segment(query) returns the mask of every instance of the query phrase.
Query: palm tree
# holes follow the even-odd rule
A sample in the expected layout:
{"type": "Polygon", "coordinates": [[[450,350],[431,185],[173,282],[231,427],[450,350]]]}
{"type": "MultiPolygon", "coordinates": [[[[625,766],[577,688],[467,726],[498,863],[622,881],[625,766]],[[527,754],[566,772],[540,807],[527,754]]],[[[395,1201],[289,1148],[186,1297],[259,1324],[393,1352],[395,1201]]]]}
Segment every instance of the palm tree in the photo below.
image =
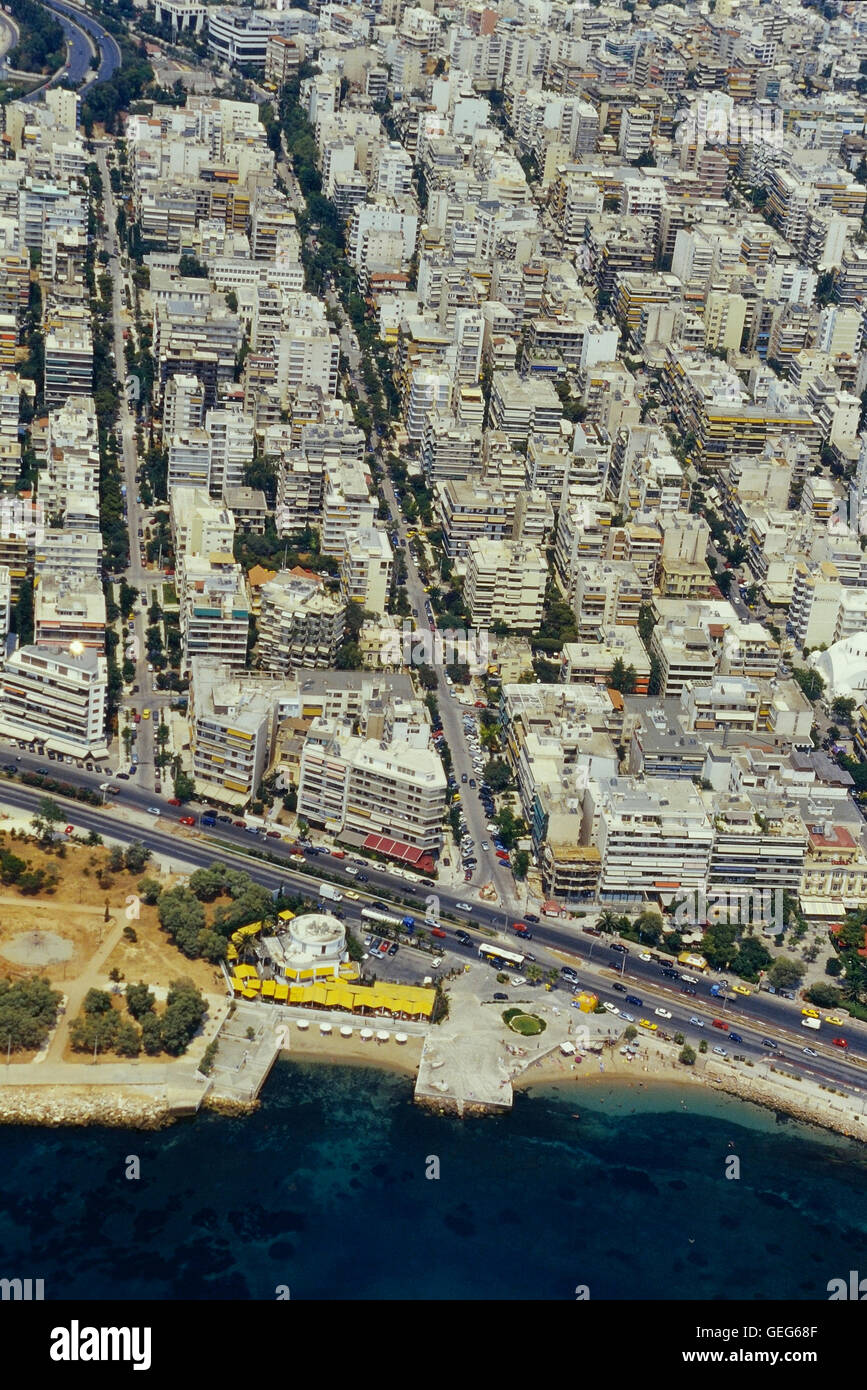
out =
{"type": "Polygon", "coordinates": [[[616,934],[620,929],[620,920],[617,915],[609,909],[602,912],[597,922],[598,929],[605,934],[616,934]]]}

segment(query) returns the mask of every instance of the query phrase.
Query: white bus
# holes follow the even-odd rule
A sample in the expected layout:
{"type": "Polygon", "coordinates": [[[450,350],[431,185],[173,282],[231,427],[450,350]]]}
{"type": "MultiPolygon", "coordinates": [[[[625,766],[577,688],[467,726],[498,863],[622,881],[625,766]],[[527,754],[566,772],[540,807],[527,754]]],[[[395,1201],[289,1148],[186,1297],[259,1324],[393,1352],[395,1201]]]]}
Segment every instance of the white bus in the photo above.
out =
{"type": "Polygon", "coordinates": [[[478,949],[478,956],[493,965],[513,969],[519,969],[523,966],[525,958],[522,954],[487,944],[481,944],[478,949]]]}

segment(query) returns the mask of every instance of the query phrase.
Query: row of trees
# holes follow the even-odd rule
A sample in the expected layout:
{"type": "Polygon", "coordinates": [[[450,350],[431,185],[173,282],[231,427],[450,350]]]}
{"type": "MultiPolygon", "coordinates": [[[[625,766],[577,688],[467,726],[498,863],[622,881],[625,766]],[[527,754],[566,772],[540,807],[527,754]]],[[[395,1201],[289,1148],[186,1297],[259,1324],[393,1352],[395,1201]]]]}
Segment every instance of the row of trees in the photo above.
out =
{"type": "Polygon", "coordinates": [[[276,909],[272,894],[266,889],[254,883],[248,874],[235,870],[216,861],[207,869],[197,870],[191,877],[188,886],[162,890],[156,880],[144,879],[139,883],[139,892],[145,902],[156,903],[161,927],[181,952],[189,958],[203,958],[213,963],[225,959],[229,938],[240,927],[255,921],[273,918],[276,909]],[[208,921],[203,903],[210,903],[226,895],[231,901],[217,906],[208,921]]]}
{"type": "Polygon", "coordinates": [[[56,1021],[57,1013],[62,997],[60,993],[52,989],[49,982],[41,977],[21,980],[13,983],[7,979],[0,980],[0,1047],[8,1052],[41,1048],[56,1021]]]}
{"type": "Polygon", "coordinates": [[[11,67],[20,71],[39,74],[56,72],[63,64],[65,59],[65,39],[63,29],[51,12],[30,0],[10,0],[6,7],[19,26],[20,40],[8,57],[11,67]]]}
{"type": "Polygon", "coordinates": [[[115,1007],[112,993],[94,988],[88,991],[80,1013],[70,1026],[70,1040],[75,1051],[111,1052],[124,1057],[138,1056],[142,1050],[151,1057],[164,1052],[174,1056],[183,1054],[200,1027],[207,1012],[207,1006],[201,993],[188,977],[171,982],[163,1014],[157,1015],[155,996],[146,984],[130,985],[126,992],[127,1017],[115,1007]]]}

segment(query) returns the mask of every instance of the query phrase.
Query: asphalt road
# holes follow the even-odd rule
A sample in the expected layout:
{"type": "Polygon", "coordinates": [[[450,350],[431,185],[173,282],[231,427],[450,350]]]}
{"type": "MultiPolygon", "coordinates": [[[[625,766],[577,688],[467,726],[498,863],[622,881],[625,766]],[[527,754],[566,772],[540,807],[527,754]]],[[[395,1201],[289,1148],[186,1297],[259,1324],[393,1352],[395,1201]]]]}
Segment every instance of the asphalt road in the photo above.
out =
{"type": "MultiPolygon", "coordinates": [[[[755,991],[747,997],[734,996],[723,1002],[708,994],[714,975],[698,979],[694,995],[684,995],[682,982],[663,979],[659,962],[641,960],[634,944],[627,955],[613,951],[607,939],[592,936],[573,923],[544,922],[533,926],[533,940],[524,945],[509,934],[510,919],[501,912],[480,904],[469,914],[457,909],[458,892],[436,886],[446,937],[441,944],[450,957],[477,958],[479,941],[494,941],[522,954],[530,950],[542,968],[560,967],[564,957],[572,963],[581,984],[639,1020],[645,1017],[667,1032],[682,1031],[695,1046],[701,1039],[781,1069],[841,1085],[858,1094],[867,1083],[867,1028],[853,1020],[840,1027],[823,1024],[819,1032],[802,1028],[801,1003],[755,991]],[[725,1021],[743,1040],[737,1043],[711,1025],[715,1017],[725,1021]],[[466,948],[453,936],[456,922],[472,936],[473,944],[466,948]],[[841,1035],[849,1041],[848,1056],[834,1048],[830,1038],[841,1035]],[[764,1037],[781,1044],[775,1055],[761,1044],[764,1037]],[[658,1006],[671,1012],[671,1020],[655,1017],[658,1006]],[[642,1000],[640,1006],[625,1003],[626,992],[642,1000]],[[802,1052],[807,1045],[820,1054],[811,1059],[802,1052]],[[690,1023],[692,1017],[702,1020],[703,1027],[690,1023]]],[[[110,796],[104,809],[56,798],[77,830],[92,831],[125,842],[138,840],[162,858],[204,867],[217,859],[245,868],[258,883],[317,897],[320,880],[301,868],[286,846],[223,823],[201,832],[179,826],[179,817],[192,808],[165,808],[159,816],[146,817],[149,795],[125,781],[119,796],[110,796]],[[271,854],[271,864],[247,856],[253,849],[271,854]],[[145,812],[145,820],[133,820],[128,811],[145,812]]],[[[348,921],[358,920],[359,910],[382,894],[387,911],[423,918],[428,887],[411,883],[386,870],[366,864],[367,882],[361,884],[347,872],[354,861],[319,853],[314,862],[320,874],[360,894],[358,902],[344,899],[341,907],[348,921]],[[384,894],[400,895],[401,903],[392,903],[384,894]]],[[[0,775],[0,805],[35,810],[43,793],[0,775]]],[[[93,786],[100,776],[49,763],[50,773],[65,780],[93,786]]],[[[39,760],[19,752],[20,767],[33,767],[39,760]]],[[[564,1002],[577,986],[563,981],[564,1002]]]]}
{"type": "MultiPolygon", "coordinates": [[[[144,509],[138,502],[139,486],[136,480],[138,461],[134,418],[125,389],[118,392],[119,411],[118,423],[126,501],[130,554],[130,563],[125,573],[126,582],[141,593],[149,594],[156,580],[158,597],[162,574],[146,567],[141,558],[139,531],[144,529],[144,509]]],[[[97,148],[97,160],[103,182],[106,228],[103,246],[109,258],[109,269],[112,280],[112,324],[114,353],[117,375],[125,374],[123,330],[131,321],[124,311],[123,296],[126,281],[115,228],[117,212],[111,185],[106,142],[97,148]]],[[[148,668],[146,644],[147,606],[139,600],[133,610],[134,632],[129,634],[124,613],[124,643],[128,645],[133,637],[130,654],[136,665],[134,684],[138,686],[138,694],[124,698],[124,704],[139,711],[145,708],[154,710],[171,702],[171,692],[157,692],[148,668]]],[[[135,747],[139,769],[137,775],[152,791],[157,773],[154,764],[154,723],[143,719],[135,727],[136,733],[135,747]]]]}
{"type": "Polygon", "coordinates": [[[105,81],[114,75],[121,65],[120,49],[115,39],[94,19],[86,12],[78,7],[58,0],[42,0],[46,7],[54,13],[65,32],[70,46],[67,67],[55,80],[67,79],[73,87],[105,81]],[[98,70],[85,82],[91,72],[91,60],[94,50],[87,38],[92,40],[99,53],[100,60],[98,70]]]}

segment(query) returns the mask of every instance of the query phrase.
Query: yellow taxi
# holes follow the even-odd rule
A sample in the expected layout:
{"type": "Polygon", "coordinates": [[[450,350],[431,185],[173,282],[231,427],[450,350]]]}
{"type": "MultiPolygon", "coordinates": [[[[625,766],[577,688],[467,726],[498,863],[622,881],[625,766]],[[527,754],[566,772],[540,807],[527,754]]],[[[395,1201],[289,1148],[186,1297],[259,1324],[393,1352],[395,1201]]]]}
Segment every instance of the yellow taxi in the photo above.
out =
{"type": "Polygon", "coordinates": [[[801,1012],[803,1016],[815,1019],[820,1017],[819,1012],[811,1008],[803,1008],[801,1012]]]}
{"type": "Polygon", "coordinates": [[[832,1014],[825,1016],[825,1022],[833,1025],[844,1026],[847,1020],[837,1015],[832,1014]]]}
{"type": "Polygon", "coordinates": [[[750,996],[752,992],[749,988],[740,985],[735,987],[733,992],[743,996],[750,996]]]}
{"type": "Polygon", "coordinates": [[[343,892],[344,897],[351,900],[359,900],[360,896],[358,892],[350,889],[344,889],[343,892]]]}
{"type": "Polygon", "coordinates": [[[144,708],[142,711],[142,719],[149,719],[151,715],[151,712],[149,708],[144,708]]]}
{"type": "Polygon", "coordinates": [[[647,1019],[641,1019],[639,1022],[640,1026],[652,1031],[658,1030],[658,1024],[647,1019]]]}

